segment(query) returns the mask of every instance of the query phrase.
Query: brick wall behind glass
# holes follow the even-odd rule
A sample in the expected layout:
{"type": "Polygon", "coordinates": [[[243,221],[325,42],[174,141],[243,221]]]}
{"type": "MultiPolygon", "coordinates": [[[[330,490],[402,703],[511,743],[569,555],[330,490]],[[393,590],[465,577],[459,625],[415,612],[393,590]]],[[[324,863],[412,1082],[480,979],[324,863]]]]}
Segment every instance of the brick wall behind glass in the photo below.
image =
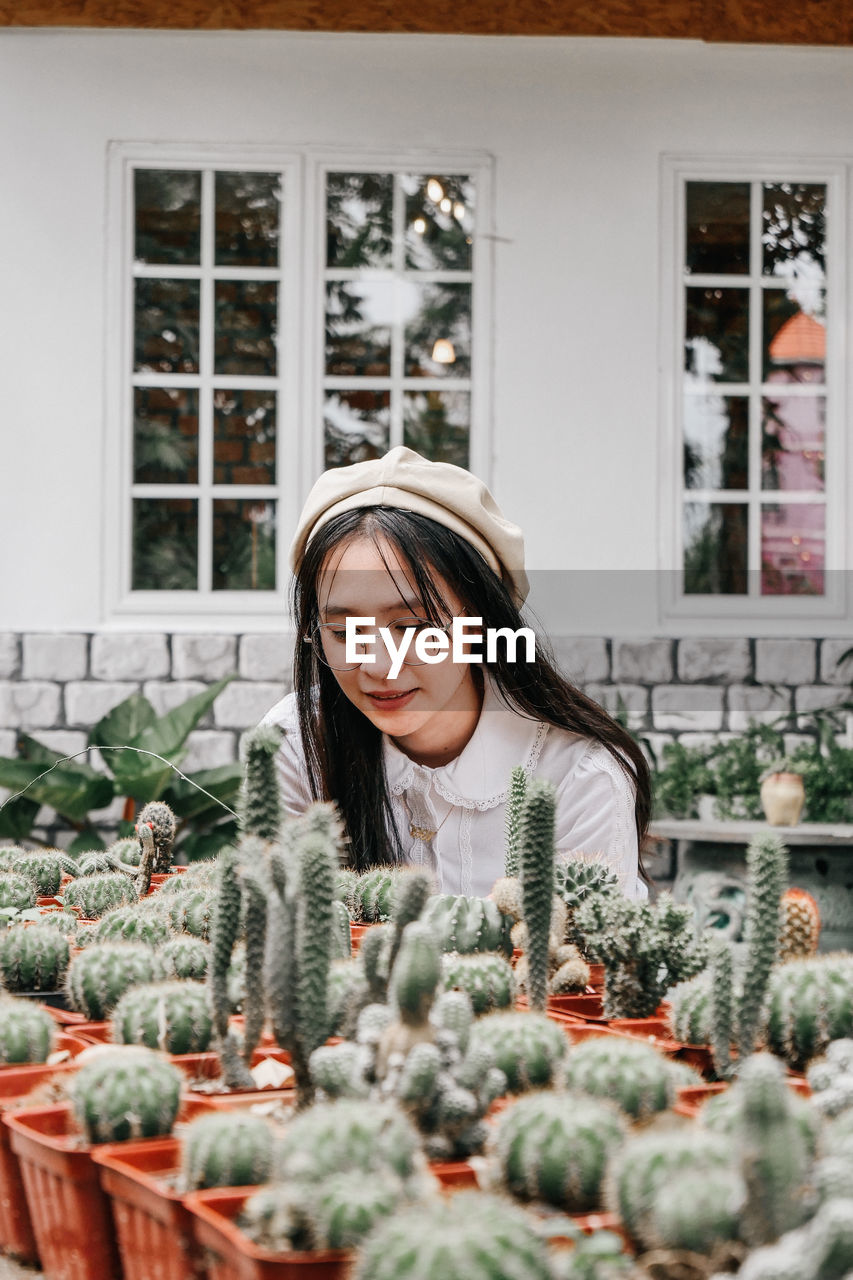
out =
{"type": "MultiPolygon", "coordinates": [[[[54,749],[69,755],[84,748],[90,726],[131,693],[140,690],[162,714],[221,676],[237,674],[189,739],[185,773],[226,763],[236,758],[240,733],[255,723],[290,687],[291,644],[284,636],[266,633],[237,635],[0,633],[0,755],[15,755],[16,730],[24,730],[54,749]]],[[[632,731],[647,737],[656,752],[669,740],[695,746],[742,731],[750,720],[773,720],[786,715],[790,748],[803,738],[803,715],[841,702],[848,694],[853,664],[837,662],[853,639],[645,639],[589,637],[556,639],[553,646],[564,672],[612,713],[622,699],[632,731]]],[[[106,831],[119,820],[119,802],[95,818],[106,831]]]]}

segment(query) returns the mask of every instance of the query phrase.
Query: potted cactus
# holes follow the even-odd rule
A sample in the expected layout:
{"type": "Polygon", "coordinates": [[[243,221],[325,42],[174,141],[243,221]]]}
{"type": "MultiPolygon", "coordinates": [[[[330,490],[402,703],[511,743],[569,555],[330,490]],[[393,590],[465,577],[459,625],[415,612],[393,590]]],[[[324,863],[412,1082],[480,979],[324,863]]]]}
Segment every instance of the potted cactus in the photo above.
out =
{"type": "Polygon", "coordinates": [[[68,940],[59,929],[45,925],[19,926],[10,927],[0,938],[0,978],[5,989],[61,1008],[67,1007],[64,993],[61,989],[69,962],[70,953],[68,940]]]}

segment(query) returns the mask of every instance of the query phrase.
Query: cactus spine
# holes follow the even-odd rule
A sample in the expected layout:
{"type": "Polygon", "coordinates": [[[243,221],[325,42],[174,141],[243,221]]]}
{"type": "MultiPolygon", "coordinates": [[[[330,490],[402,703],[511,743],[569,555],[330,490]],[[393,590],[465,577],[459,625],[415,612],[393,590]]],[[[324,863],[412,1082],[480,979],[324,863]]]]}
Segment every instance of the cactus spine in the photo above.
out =
{"type": "Polygon", "coordinates": [[[518,877],[520,873],[519,846],[520,842],[520,820],[527,784],[527,772],[522,766],[516,766],[511,770],[509,793],[506,810],[505,877],[518,877]]]}
{"type": "Polygon", "coordinates": [[[139,1047],[133,1050],[119,1049],[104,1052],[82,1067],[73,1077],[69,1090],[76,1118],[91,1143],[115,1142],[166,1135],[170,1132],[178,1112],[183,1078],[180,1072],[161,1055],[139,1047]]]}
{"type": "Polygon", "coordinates": [[[184,936],[173,939],[158,949],[158,958],[163,978],[188,979],[203,981],[207,977],[209,956],[211,952],[210,945],[194,938],[184,936]]]}
{"type": "Polygon", "coordinates": [[[189,981],[174,981],[133,987],[125,992],[113,1011],[113,1036],[117,1043],[139,1044],[171,1054],[204,1052],[208,1048],[212,1032],[212,1023],[204,985],[189,981]]]}
{"type": "Polygon", "coordinates": [[[136,906],[118,908],[103,915],[94,931],[96,941],[122,941],[139,942],[153,947],[157,947],[171,937],[172,933],[166,920],[161,916],[136,906]]]}
{"type": "Polygon", "coordinates": [[[51,1052],[55,1037],[56,1025],[48,1013],[31,1001],[0,994],[0,1064],[44,1063],[51,1052]]]}
{"type": "Polygon", "coordinates": [[[259,1117],[240,1112],[201,1115],[187,1127],[182,1145],[182,1177],[186,1191],[223,1186],[241,1186],[263,1183],[269,1179],[273,1160],[273,1130],[267,1122],[259,1117]]]}
{"type": "Polygon", "coordinates": [[[26,852],[15,858],[9,869],[34,879],[38,895],[55,896],[60,888],[62,869],[59,859],[49,852],[26,852]]]}
{"type": "Polygon", "coordinates": [[[55,991],[61,986],[69,961],[69,947],[67,939],[55,928],[35,925],[12,927],[0,936],[0,973],[4,987],[11,991],[55,991]]]}

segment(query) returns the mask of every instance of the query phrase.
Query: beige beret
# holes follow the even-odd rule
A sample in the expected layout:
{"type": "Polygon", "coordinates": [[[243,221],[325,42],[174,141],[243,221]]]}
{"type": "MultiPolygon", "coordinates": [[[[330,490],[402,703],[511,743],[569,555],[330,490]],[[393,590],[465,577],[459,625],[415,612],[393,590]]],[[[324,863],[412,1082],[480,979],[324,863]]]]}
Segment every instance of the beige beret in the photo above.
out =
{"type": "Polygon", "coordinates": [[[363,507],[383,505],[416,512],[444,525],[473,545],[495,573],[506,581],[520,607],[530,588],[524,568],[524,547],[522,530],[504,517],[486,485],[465,469],[449,463],[431,461],[404,446],[396,446],[381,458],[326,470],[314,484],[303,509],[290,549],[290,567],[297,573],[310,538],[329,520],[341,513],[363,507]]]}

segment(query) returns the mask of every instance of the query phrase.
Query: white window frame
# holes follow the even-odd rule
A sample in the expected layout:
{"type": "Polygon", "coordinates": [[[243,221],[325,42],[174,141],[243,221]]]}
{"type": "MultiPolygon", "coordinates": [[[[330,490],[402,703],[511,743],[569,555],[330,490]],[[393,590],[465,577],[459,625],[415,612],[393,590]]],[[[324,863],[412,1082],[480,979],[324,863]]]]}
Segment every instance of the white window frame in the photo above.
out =
{"type": "MultiPolygon", "coordinates": [[[[447,151],[346,152],[324,147],[287,148],[248,144],[134,143],[118,141],[109,145],[107,172],[105,323],[104,506],[102,532],[102,626],[118,629],[194,630],[201,624],[227,632],[280,631],[288,628],[289,545],[303,502],[324,465],[325,174],[330,171],[471,174],[477,190],[472,265],[472,376],[470,382],[470,469],[492,484],[492,285],[494,246],[493,157],[486,153],[447,151]],[[141,276],[198,278],[199,267],[134,266],[133,174],[140,167],[198,170],[253,169],[285,174],[279,268],[212,268],[212,243],[202,249],[199,413],[211,387],[274,387],[278,393],[276,485],[219,487],[208,482],[210,440],[199,434],[199,485],[133,486],[133,386],[144,384],[179,386],[196,385],[197,375],[141,376],[133,373],[133,281],[141,276]],[[263,498],[276,501],[277,589],[270,591],[131,591],[132,487],[137,496],[167,497],[202,496],[263,498]],[[212,333],[205,333],[205,319],[214,311],[207,293],[214,278],[286,279],[280,294],[276,378],[212,375],[212,333]]],[[[210,503],[199,501],[199,580],[209,573],[211,552],[210,503]]],[[[202,186],[202,208],[212,212],[212,175],[202,186]]],[[[402,424],[393,423],[391,445],[397,443],[402,424]]],[[[453,382],[444,378],[441,389],[452,390],[453,382]]]]}
{"type": "MultiPolygon", "coordinates": [[[[809,635],[832,630],[832,620],[846,621],[850,605],[844,570],[853,565],[845,498],[850,489],[851,452],[847,447],[845,427],[850,390],[845,365],[847,318],[847,258],[850,251],[847,223],[847,188],[850,166],[838,159],[663,155],[661,165],[661,267],[659,423],[660,494],[658,622],[673,634],[724,634],[809,635]],[[825,436],[826,466],[825,498],[826,506],[825,596],[687,595],[683,592],[683,506],[682,389],[684,334],[685,189],[687,181],[793,182],[826,183],[829,215],[827,241],[827,351],[825,371],[826,417],[825,436]]],[[[750,475],[754,482],[744,493],[745,501],[760,492],[760,440],[756,416],[760,399],[760,382],[750,379],[750,475]]],[[[760,241],[753,216],[750,273],[741,278],[750,291],[760,291],[760,241]]],[[[761,334],[753,323],[750,329],[750,374],[760,361],[761,334]]],[[[760,531],[754,521],[749,528],[751,559],[757,559],[760,531]]],[[[707,284],[704,274],[696,283],[707,284]]],[[[697,492],[697,501],[708,495],[697,492]]]]}

